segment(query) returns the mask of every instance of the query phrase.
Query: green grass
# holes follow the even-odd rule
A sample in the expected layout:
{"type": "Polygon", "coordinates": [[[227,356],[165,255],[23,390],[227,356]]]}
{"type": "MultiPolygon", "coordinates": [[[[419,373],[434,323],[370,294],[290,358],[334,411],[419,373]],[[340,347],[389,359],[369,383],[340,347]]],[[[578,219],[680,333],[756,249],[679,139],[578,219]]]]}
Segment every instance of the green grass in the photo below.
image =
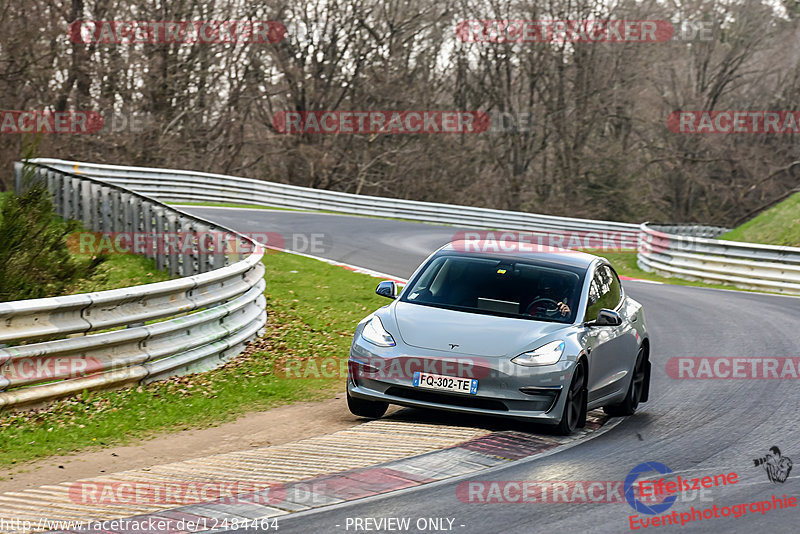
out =
{"type": "MultiPolygon", "coordinates": [[[[89,274],[71,286],[66,294],[74,294],[108,290],[169,280],[170,276],[167,272],[156,269],[155,261],[142,256],[127,254],[114,254],[105,257],[104,261],[93,268],[89,274]]],[[[83,262],[90,262],[91,258],[81,255],[73,254],[83,262]]]]}
{"type": "Polygon", "coordinates": [[[260,205],[256,204],[236,203],[204,202],[165,202],[169,205],[180,206],[217,207],[235,208],[258,209],[268,210],[289,211],[310,211],[308,210],[302,210],[294,208],[290,208],[260,205]]]}
{"type": "Polygon", "coordinates": [[[13,192],[0,192],[0,222],[2,222],[2,208],[5,203],[6,200],[13,195],[13,192]]]}
{"type": "Polygon", "coordinates": [[[267,335],[225,366],[208,372],[110,392],[92,392],[57,401],[46,409],[0,415],[0,465],[6,466],[58,454],[129,442],[176,430],[211,426],[234,419],[239,415],[297,401],[327,398],[344,387],[344,379],[292,379],[276,375],[275,371],[286,367],[284,361],[288,359],[305,361],[304,368],[312,368],[316,359],[331,357],[346,361],[353,330],[358,320],[388,301],[374,294],[377,279],[314,260],[286,253],[269,253],[265,258],[267,288],[265,292],[269,317],[267,335]]]}
{"type": "Polygon", "coordinates": [[[796,193],[780,203],[765,211],[735,229],[722,235],[719,239],[755,243],[800,247],[800,193],[796,193]]]}

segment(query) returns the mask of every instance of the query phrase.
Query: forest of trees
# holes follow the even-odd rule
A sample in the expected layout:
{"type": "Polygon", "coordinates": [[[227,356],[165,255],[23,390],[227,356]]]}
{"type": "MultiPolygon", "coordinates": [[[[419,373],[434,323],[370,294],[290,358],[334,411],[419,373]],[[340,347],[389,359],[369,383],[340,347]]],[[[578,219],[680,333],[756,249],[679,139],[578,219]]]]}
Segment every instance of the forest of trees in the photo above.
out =
{"type": "Polygon", "coordinates": [[[37,155],[96,162],[192,169],[349,192],[591,218],[629,221],[698,222],[731,226],[800,185],[800,161],[793,134],[679,134],[668,129],[666,119],[674,110],[800,110],[800,0],[719,0],[301,0],[0,0],[0,110],[94,110],[106,116],[106,128],[94,134],[0,134],[0,188],[11,187],[11,163],[32,148],[37,155]],[[274,128],[272,119],[280,112],[327,110],[473,110],[531,118],[529,127],[472,134],[284,134],[274,128]],[[467,42],[457,36],[458,23],[467,20],[607,20],[670,20],[677,31],[671,40],[657,43],[467,42]],[[83,20],[122,21],[270,20],[282,22],[287,34],[276,43],[85,43],[69,37],[70,23],[83,20]]]}

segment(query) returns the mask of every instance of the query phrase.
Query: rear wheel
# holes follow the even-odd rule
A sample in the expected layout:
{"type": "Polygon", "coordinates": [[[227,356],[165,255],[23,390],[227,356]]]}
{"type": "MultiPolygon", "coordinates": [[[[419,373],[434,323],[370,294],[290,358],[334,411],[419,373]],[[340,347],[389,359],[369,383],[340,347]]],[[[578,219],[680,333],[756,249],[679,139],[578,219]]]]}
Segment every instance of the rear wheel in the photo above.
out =
{"type": "Polygon", "coordinates": [[[640,348],[637,357],[633,372],[632,379],[626,396],[622,402],[618,404],[604,407],[604,411],[609,415],[614,416],[626,416],[633,415],[642,399],[643,392],[645,391],[646,371],[646,360],[644,352],[644,348],[640,348]]]}
{"type": "Polygon", "coordinates": [[[350,412],[356,416],[374,419],[379,418],[384,415],[388,408],[388,403],[384,402],[367,400],[353,397],[347,391],[347,402],[350,412]]]}
{"type": "Polygon", "coordinates": [[[562,435],[568,435],[574,432],[577,428],[585,425],[586,412],[587,392],[585,384],[586,373],[584,365],[580,363],[576,365],[573,377],[567,392],[567,396],[560,422],[556,428],[557,432],[562,435]]]}

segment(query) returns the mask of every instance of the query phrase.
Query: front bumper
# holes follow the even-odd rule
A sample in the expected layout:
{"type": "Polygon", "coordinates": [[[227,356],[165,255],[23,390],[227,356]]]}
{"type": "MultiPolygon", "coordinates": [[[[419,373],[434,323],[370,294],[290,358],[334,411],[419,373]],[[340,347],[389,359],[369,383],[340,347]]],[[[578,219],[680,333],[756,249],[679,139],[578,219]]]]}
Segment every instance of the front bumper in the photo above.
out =
{"type": "Polygon", "coordinates": [[[504,417],[547,424],[557,424],[560,419],[575,362],[564,358],[556,364],[529,368],[515,364],[507,358],[485,358],[447,353],[437,356],[433,353],[442,351],[420,351],[397,347],[386,349],[376,348],[357,341],[352,345],[348,369],[347,390],[352,397],[406,406],[504,417]],[[415,369],[449,376],[478,379],[478,390],[476,395],[413,387],[412,380],[415,369]]]}

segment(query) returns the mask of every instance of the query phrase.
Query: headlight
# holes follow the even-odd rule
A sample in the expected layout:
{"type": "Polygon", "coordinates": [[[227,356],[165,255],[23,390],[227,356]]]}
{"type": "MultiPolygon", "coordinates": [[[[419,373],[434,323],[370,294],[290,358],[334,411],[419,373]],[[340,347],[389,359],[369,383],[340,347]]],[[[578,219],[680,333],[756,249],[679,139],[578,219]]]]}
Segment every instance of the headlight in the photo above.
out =
{"type": "Polygon", "coordinates": [[[534,350],[519,355],[511,360],[517,364],[527,366],[538,366],[556,364],[562,356],[565,346],[564,341],[553,341],[542,346],[534,350]]]}
{"type": "Polygon", "coordinates": [[[362,331],[362,337],[369,342],[378,346],[385,347],[395,346],[396,344],[392,336],[384,328],[381,321],[377,316],[373,316],[365,325],[362,331]]]}

